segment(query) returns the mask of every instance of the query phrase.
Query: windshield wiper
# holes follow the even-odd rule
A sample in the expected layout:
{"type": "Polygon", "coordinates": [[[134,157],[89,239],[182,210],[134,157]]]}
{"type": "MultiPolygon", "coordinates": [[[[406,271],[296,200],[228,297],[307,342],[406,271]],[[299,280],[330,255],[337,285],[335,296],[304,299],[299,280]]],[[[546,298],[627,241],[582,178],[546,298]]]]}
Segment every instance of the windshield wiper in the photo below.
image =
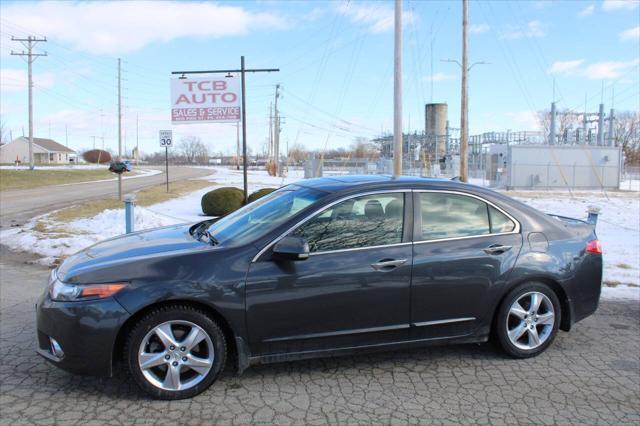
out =
{"type": "Polygon", "coordinates": [[[203,235],[207,236],[208,239],[210,244],[213,246],[218,245],[219,243],[219,241],[207,230],[206,229],[203,233],[203,235]]]}
{"type": "Polygon", "coordinates": [[[192,234],[197,241],[202,241],[202,237],[206,235],[208,242],[212,245],[218,245],[219,241],[208,231],[207,227],[209,224],[205,222],[198,226],[193,229],[192,234]]]}

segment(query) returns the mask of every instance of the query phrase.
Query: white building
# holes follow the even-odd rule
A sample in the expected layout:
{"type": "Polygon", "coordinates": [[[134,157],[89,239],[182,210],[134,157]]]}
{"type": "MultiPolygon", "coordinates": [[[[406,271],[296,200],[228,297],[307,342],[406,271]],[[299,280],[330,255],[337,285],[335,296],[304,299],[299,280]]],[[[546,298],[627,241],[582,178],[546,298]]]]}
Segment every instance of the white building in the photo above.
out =
{"type": "MultiPolygon", "coordinates": [[[[74,160],[77,156],[75,151],[61,144],[50,139],[40,138],[33,138],[33,148],[34,162],[37,164],[67,164],[74,160]]],[[[17,161],[23,164],[29,164],[29,139],[26,137],[20,137],[8,143],[0,146],[0,163],[7,164],[5,163],[13,164],[17,161]]]]}

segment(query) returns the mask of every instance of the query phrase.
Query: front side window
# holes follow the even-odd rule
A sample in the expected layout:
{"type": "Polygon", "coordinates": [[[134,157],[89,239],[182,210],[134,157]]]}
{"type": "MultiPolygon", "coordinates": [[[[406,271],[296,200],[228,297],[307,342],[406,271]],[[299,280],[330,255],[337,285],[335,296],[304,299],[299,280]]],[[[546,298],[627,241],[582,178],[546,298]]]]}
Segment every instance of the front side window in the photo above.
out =
{"type": "Polygon", "coordinates": [[[271,193],[214,222],[208,229],[211,234],[218,242],[233,245],[244,244],[257,239],[281,225],[295,215],[327,195],[326,192],[291,184],[271,193]]]}
{"type": "Polygon", "coordinates": [[[433,192],[433,193],[419,193],[419,202],[422,218],[422,240],[432,240],[490,234],[490,228],[488,212],[488,205],[482,201],[471,197],[454,194],[433,192]]]}
{"type": "Polygon", "coordinates": [[[378,246],[401,243],[403,230],[404,208],[404,193],[384,193],[363,196],[349,199],[341,202],[325,210],[296,229],[291,235],[305,238],[309,244],[311,253],[318,252],[378,246]]]}

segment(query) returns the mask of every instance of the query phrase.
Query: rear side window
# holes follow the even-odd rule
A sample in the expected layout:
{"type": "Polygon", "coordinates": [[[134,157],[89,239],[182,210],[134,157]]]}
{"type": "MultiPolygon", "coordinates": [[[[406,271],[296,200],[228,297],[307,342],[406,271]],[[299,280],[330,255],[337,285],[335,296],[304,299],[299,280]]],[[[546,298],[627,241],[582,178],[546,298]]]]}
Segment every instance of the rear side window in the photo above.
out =
{"type": "Polygon", "coordinates": [[[386,245],[401,243],[403,226],[404,210],[404,193],[382,193],[353,198],[341,202],[324,211],[297,228],[291,235],[305,238],[309,244],[311,252],[318,252],[386,245]]]}
{"type": "Polygon", "coordinates": [[[445,193],[425,193],[419,193],[420,207],[422,218],[422,240],[433,240],[490,234],[490,229],[488,207],[486,203],[474,198],[461,195],[445,193]]]}
{"type": "Polygon", "coordinates": [[[513,231],[516,227],[515,223],[511,220],[504,214],[495,208],[489,205],[489,210],[491,225],[491,233],[504,233],[513,231]]]}

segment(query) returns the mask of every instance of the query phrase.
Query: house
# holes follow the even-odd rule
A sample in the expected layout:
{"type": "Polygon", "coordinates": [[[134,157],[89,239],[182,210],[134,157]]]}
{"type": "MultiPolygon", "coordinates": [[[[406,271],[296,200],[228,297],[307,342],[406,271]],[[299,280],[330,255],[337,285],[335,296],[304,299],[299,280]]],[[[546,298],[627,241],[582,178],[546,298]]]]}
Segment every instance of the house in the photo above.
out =
{"type": "MultiPolygon", "coordinates": [[[[37,164],[67,164],[74,160],[77,156],[75,151],[51,139],[39,138],[33,138],[33,150],[34,162],[37,164]]],[[[12,164],[18,161],[24,164],[29,164],[29,139],[26,137],[19,137],[8,143],[0,146],[0,163],[8,163],[12,164]]]]}

